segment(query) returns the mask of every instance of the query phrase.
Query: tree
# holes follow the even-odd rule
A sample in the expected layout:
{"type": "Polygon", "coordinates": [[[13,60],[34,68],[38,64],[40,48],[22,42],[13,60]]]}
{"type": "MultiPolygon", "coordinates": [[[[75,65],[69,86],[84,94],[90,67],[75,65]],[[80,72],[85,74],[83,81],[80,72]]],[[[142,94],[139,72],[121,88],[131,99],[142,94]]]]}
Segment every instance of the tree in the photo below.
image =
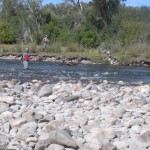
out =
{"type": "Polygon", "coordinates": [[[13,27],[16,31],[18,39],[17,37],[17,41],[19,42],[25,41],[33,41],[33,34],[36,32],[40,32],[41,28],[41,14],[42,0],[0,0],[1,10],[1,18],[13,26],[13,27]]]}
{"type": "Polygon", "coordinates": [[[0,35],[0,43],[6,44],[10,44],[15,42],[15,33],[12,27],[7,23],[1,20],[0,21],[0,32],[1,30],[0,35]]]}
{"type": "Polygon", "coordinates": [[[126,1],[124,0],[93,0],[93,5],[95,9],[96,13],[96,14],[102,21],[104,25],[105,27],[105,25],[109,25],[111,22],[112,15],[118,11],[118,6],[120,5],[121,1],[126,1]]]}

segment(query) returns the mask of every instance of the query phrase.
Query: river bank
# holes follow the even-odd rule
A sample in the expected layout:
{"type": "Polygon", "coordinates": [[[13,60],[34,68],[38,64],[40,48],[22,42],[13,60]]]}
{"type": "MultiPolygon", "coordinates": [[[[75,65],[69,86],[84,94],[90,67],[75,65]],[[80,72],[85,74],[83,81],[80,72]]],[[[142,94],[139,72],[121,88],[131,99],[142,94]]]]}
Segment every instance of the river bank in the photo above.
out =
{"type": "MultiPolygon", "coordinates": [[[[58,56],[50,56],[46,55],[40,56],[36,54],[34,55],[30,55],[31,62],[32,61],[41,61],[56,62],[60,62],[65,64],[66,65],[73,65],[81,63],[82,64],[96,64],[99,62],[93,62],[90,58],[86,57],[81,57],[83,56],[79,57],[75,56],[74,57],[58,56]]],[[[99,58],[102,60],[98,63],[100,64],[104,63],[104,62],[108,64],[118,66],[116,65],[129,66],[141,66],[150,67],[150,59],[141,59],[143,60],[138,59],[134,59],[128,62],[129,63],[124,63],[120,62],[117,58],[110,55],[106,55],[105,57],[99,58]]],[[[14,54],[2,54],[1,56],[0,54],[0,59],[5,60],[21,60],[21,55],[19,54],[20,55],[14,54]]]]}
{"type": "Polygon", "coordinates": [[[90,81],[82,83],[81,81],[60,81],[55,84],[48,83],[49,81],[45,82],[38,80],[34,80],[31,82],[26,82],[22,83],[16,80],[2,80],[0,83],[0,140],[1,149],[14,149],[39,150],[43,149],[48,150],[116,150],[114,149],[122,150],[145,150],[150,149],[150,141],[149,137],[150,131],[150,84],[144,84],[128,85],[122,81],[116,82],[109,82],[106,80],[100,81],[97,83],[90,81]]]}

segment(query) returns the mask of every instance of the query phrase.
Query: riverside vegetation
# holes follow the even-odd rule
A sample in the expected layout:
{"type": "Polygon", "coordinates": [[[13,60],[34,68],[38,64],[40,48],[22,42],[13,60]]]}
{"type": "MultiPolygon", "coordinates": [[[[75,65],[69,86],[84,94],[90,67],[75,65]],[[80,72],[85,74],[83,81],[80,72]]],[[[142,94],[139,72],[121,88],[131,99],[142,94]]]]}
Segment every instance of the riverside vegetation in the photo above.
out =
{"type": "Polygon", "coordinates": [[[44,6],[43,7],[41,1],[36,2],[27,0],[23,2],[19,0],[17,1],[13,0],[11,1],[2,1],[1,5],[0,18],[0,30],[4,32],[0,32],[0,54],[12,53],[11,54],[17,53],[21,53],[25,47],[29,47],[32,54],[45,55],[52,55],[75,56],[84,56],[89,58],[95,62],[109,63],[104,58],[103,50],[107,49],[111,52],[112,56],[116,57],[120,61],[124,63],[137,59],[140,60],[149,60],[150,56],[150,7],[141,7],[137,8],[131,7],[127,7],[123,4],[122,0],[110,0],[109,2],[94,0],[88,3],[80,3],[80,5],[74,1],[74,3],[63,3],[55,5],[50,3],[44,6]],[[45,52],[41,52],[41,44],[42,38],[47,34],[50,40],[50,44],[45,52]]]}
{"type": "MultiPolygon", "coordinates": [[[[53,84],[48,81],[33,80],[30,82],[22,82],[13,79],[11,80],[0,80],[0,149],[33,150],[127,150],[150,150],[150,83],[144,84],[142,82],[136,83],[112,82],[105,80],[96,82],[90,81],[84,82],[72,80],[68,81],[59,81],[53,84]]],[[[103,51],[108,50],[121,61],[127,62],[133,59],[150,59],[150,7],[145,7],[137,8],[127,7],[122,4],[120,0],[111,0],[107,1],[93,0],[89,3],[81,3],[82,5],[77,4],[72,0],[73,4],[65,3],[56,5],[50,4],[41,7],[41,1],[23,0],[14,0],[8,1],[4,0],[0,0],[1,9],[0,10],[0,31],[0,54],[22,54],[22,51],[28,46],[31,50],[31,54],[46,55],[84,56],[89,57],[98,62],[104,57],[103,51]],[[46,33],[50,40],[50,44],[45,52],[41,52],[42,47],[40,41],[46,33]]]]}
{"type": "MultiPolygon", "coordinates": [[[[111,64],[110,60],[109,62],[109,57],[103,51],[105,50],[100,48],[96,49],[90,48],[85,48],[76,44],[73,43],[66,46],[63,46],[59,43],[54,43],[51,45],[49,45],[47,49],[43,52],[42,51],[42,46],[33,44],[27,45],[22,44],[16,45],[0,45],[0,51],[1,57],[3,60],[3,55],[7,55],[8,57],[6,58],[10,59],[8,55],[15,55],[20,57],[20,54],[21,56],[23,51],[27,46],[30,50],[30,54],[34,56],[38,56],[40,57],[45,56],[50,57],[54,56],[55,57],[66,57],[66,61],[68,57],[69,58],[72,58],[71,59],[83,57],[83,59],[85,58],[90,60],[94,63],[111,64]]],[[[123,47],[118,50],[111,51],[111,55],[119,61],[120,62],[116,64],[125,65],[129,65],[132,63],[136,65],[143,65],[143,64],[139,62],[142,62],[148,66],[150,65],[150,53],[149,46],[144,44],[140,44],[137,48],[136,46],[123,47]]]]}

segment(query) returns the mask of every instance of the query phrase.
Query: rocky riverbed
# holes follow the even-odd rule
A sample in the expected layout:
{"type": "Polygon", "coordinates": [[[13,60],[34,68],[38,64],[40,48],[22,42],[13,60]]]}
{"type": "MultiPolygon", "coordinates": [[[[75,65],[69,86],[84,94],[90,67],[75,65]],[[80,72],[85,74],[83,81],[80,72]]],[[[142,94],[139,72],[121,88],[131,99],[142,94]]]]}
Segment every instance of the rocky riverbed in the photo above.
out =
{"type": "Polygon", "coordinates": [[[0,82],[0,149],[29,150],[145,150],[150,149],[150,84],[140,84],[128,85],[121,81],[115,83],[105,80],[95,83],[91,81],[84,83],[80,81],[60,81],[55,84],[50,84],[48,81],[44,82],[36,80],[29,82],[22,83],[16,80],[4,80],[0,82]]]}

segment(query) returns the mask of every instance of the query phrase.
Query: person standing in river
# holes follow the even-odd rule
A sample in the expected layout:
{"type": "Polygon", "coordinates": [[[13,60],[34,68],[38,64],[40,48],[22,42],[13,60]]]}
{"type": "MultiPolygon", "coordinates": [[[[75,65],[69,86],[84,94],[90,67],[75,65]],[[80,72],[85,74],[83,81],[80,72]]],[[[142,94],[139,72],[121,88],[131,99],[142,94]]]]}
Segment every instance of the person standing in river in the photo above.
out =
{"type": "Polygon", "coordinates": [[[42,41],[43,45],[43,49],[41,50],[43,51],[48,47],[49,41],[47,34],[43,39],[42,41]]]}
{"type": "Polygon", "coordinates": [[[22,61],[24,68],[24,69],[28,69],[29,67],[29,63],[28,62],[30,61],[29,52],[29,48],[25,48],[25,52],[24,52],[22,57],[22,61]]]}

